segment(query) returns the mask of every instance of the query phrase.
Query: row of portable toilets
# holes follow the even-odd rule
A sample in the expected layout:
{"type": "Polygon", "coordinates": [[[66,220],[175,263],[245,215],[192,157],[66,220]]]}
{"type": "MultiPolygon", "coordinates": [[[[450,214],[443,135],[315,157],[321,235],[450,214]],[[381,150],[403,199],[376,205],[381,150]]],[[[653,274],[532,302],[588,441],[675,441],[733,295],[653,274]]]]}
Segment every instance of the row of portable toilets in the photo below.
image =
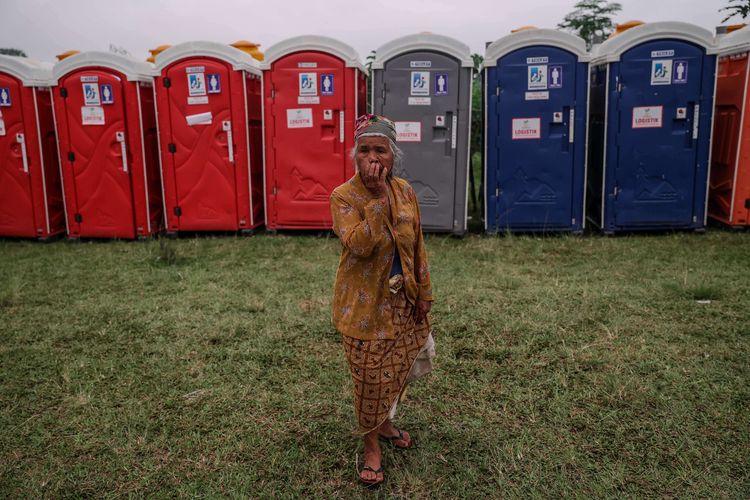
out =
{"type": "MultiPolygon", "coordinates": [[[[443,35],[421,34],[397,39],[378,48],[372,67],[372,95],[366,96],[367,72],[353,48],[330,38],[302,36],[271,46],[260,63],[239,48],[208,42],[183,43],[162,51],[151,64],[109,53],[88,52],[66,57],[53,66],[22,58],[0,57],[0,235],[44,238],[65,232],[72,237],[138,238],[164,231],[252,231],[263,224],[270,229],[330,229],[329,194],[355,173],[351,156],[355,118],[365,112],[368,96],[374,113],[393,118],[406,160],[399,174],[417,190],[425,231],[464,233],[467,227],[473,63],[467,46],[443,35]]],[[[704,229],[707,216],[732,226],[747,226],[750,216],[750,133],[745,123],[750,49],[750,27],[715,40],[710,32],[689,24],[669,22],[639,25],[621,33],[588,52],[582,40],[565,32],[537,29],[516,32],[487,46],[483,65],[484,161],[484,219],[486,231],[583,231],[588,221],[607,233],[641,230],[704,229]]]]}

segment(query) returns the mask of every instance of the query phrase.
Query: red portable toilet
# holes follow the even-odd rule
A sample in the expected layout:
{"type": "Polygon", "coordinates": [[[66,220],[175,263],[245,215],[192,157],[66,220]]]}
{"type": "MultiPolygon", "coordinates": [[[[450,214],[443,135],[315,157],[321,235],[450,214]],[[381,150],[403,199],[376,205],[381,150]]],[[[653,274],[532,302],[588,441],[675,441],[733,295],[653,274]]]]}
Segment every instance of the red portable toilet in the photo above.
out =
{"type": "Polygon", "coordinates": [[[750,65],[747,60],[750,49],[750,28],[745,27],[717,40],[720,48],[717,75],[710,183],[708,214],[713,219],[730,226],[741,227],[750,225],[750,102],[748,93],[750,65]]]}
{"type": "Polygon", "coordinates": [[[51,95],[49,87],[52,65],[35,61],[25,58],[0,55],[0,236],[33,237],[45,239],[63,232],[65,227],[51,95]]]}
{"type": "Polygon", "coordinates": [[[264,71],[263,79],[265,175],[266,226],[270,229],[330,229],[332,225],[329,202],[331,192],[355,173],[349,153],[353,146],[354,125],[356,118],[366,111],[366,71],[354,49],[334,39],[317,36],[300,36],[280,42],[267,50],[261,67],[264,71]]]}
{"type": "Polygon", "coordinates": [[[66,57],[53,67],[53,93],[68,233],[70,237],[98,237],[131,239],[150,236],[162,228],[162,208],[158,161],[158,146],[154,105],[152,65],[113,53],[87,52],[66,57]]]}
{"type": "Polygon", "coordinates": [[[249,232],[263,223],[261,72],[256,61],[248,54],[234,47],[211,42],[188,42],[171,47],[158,54],[155,60],[155,87],[160,143],[165,221],[167,232],[188,231],[238,231],[249,232]]]}

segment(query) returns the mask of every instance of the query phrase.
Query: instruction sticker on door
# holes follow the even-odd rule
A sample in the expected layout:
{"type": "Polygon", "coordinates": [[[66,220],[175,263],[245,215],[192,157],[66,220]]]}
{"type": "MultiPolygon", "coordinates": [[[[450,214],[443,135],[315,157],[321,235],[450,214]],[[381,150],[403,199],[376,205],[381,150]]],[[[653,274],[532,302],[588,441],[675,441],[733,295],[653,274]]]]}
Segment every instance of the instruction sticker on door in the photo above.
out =
{"type": "Polygon", "coordinates": [[[537,139],[541,138],[541,120],[538,116],[533,118],[514,118],[512,121],[512,140],[537,139]]]}
{"type": "Polygon", "coordinates": [[[411,71],[411,90],[410,95],[415,96],[430,96],[430,73],[427,71],[411,71]]]}
{"type": "Polygon", "coordinates": [[[299,73],[299,96],[317,96],[317,73],[299,73]]]}
{"type": "Polygon", "coordinates": [[[672,80],[672,69],[673,61],[670,59],[664,59],[660,60],[652,60],[651,81],[651,85],[670,85],[672,80]]]}
{"type": "Polygon", "coordinates": [[[547,65],[530,65],[528,68],[528,90],[546,90],[548,86],[547,77],[547,65]]]}
{"type": "Polygon", "coordinates": [[[192,97],[188,97],[187,100],[188,105],[194,105],[207,104],[209,103],[208,96],[196,96],[192,97]]]}
{"type": "Polygon", "coordinates": [[[651,106],[647,107],[633,107],[632,124],[632,129],[653,128],[661,128],[663,123],[663,106],[651,106]]]}
{"type": "Polygon", "coordinates": [[[6,130],[4,120],[1,115],[0,118],[0,136],[5,136],[6,134],[6,130]]]}
{"type": "Polygon", "coordinates": [[[408,105],[411,106],[427,106],[431,105],[431,97],[409,97],[408,100],[408,105]]]}
{"type": "Polygon", "coordinates": [[[544,100],[549,100],[549,91],[536,91],[534,92],[525,92],[525,101],[544,100]]]}
{"type": "Polygon", "coordinates": [[[313,104],[319,104],[320,102],[320,97],[318,96],[298,96],[297,101],[298,105],[308,104],[306,105],[313,104]]]}
{"type": "Polygon", "coordinates": [[[202,125],[208,125],[212,123],[212,112],[203,112],[205,113],[200,113],[186,116],[186,121],[189,126],[202,125]]]}
{"type": "Polygon", "coordinates": [[[87,106],[81,107],[82,121],[82,125],[86,126],[97,125],[105,125],[105,118],[104,109],[101,107],[87,106]]]}
{"type": "Polygon", "coordinates": [[[84,98],[84,104],[87,106],[100,106],[101,103],[98,84],[94,83],[83,83],[82,86],[84,98]]]}
{"type": "Polygon", "coordinates": [[[397,142],[421,142],[421,122],[397,122],[395,124],[397,142]]]}
{"type": "Polygon", "coordinates": [[[206,96],[206,88],[205,77],[204,73],[201,72],[197,73],[187,73],[188,82],[189,96],[206,96]]]}
{"type": "Polygon", "coordinates": [[[298,108],[296,109],[287,109],[287,127],[291,129],[298,128],[313,128],[313,123],[312,108],[298,108]]]}

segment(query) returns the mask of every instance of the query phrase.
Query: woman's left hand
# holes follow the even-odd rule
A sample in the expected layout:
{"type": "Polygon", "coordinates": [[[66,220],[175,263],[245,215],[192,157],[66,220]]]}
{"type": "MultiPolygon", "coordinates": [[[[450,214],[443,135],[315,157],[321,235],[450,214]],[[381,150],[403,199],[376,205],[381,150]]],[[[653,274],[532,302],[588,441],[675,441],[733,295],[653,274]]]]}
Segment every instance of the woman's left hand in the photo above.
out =
{"type": "Polygon", "coordinates": [[[416,301],[414,314],[416,323],[422,323],[426,318],[427,314],[431,310],[432,302],[418,299],[416,301]]]}

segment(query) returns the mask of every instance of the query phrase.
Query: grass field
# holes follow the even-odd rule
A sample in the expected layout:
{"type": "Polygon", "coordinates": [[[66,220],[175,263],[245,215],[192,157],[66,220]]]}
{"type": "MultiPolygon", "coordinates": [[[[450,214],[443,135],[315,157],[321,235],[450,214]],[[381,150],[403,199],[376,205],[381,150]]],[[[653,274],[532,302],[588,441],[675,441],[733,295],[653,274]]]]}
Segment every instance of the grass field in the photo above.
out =
{"type": "MultiPolygon", "coordinates": [[[[251,238],[209,237],[172,241],[68,243],[0,241],[0,497],[79,497],[136,496],[371,497],[356,482],[355,458],[362,448],[355,434],[350,381],[339,338],[329,324],[329,306],[340,244],[332,237],[263,234],[251,238]]],[[[411,387],[397,423],[414,434],[418,447],[407,452],[384,449],[387,482],[378,494],[405,497],[464,497],[631,496],[748,498],[750,485],[750,233],[711,231],[705,234],[616,237],[427,237],[437,301],[433,310],[438,354],[435,372],[411,387]]]]}

